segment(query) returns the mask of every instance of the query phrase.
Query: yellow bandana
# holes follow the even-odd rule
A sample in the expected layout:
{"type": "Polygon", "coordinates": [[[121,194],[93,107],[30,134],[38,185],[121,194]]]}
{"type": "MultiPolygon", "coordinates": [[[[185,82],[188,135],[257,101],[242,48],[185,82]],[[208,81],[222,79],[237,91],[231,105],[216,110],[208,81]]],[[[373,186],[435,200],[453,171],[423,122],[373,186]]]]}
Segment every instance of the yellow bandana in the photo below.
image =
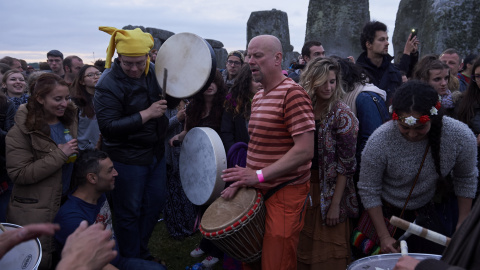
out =
{"type": "MultiPolygon", "coordinates": [[[[106,59],[105,68],[110,68],[113,55],[116,49],[118,54],[126,56],[140,56],[147,55],[154,44],[153,37],[149,33],[145,33],[139,28],[132,30],[126,30],[118,29],[114,27],[108,27],[102,26],[98,29],[111,35],[110,43],[107,49],[107,54],[106,59]]],[[[148,56],[145,72],[146,76],[148,74],[150,59],[148,56]]]]}

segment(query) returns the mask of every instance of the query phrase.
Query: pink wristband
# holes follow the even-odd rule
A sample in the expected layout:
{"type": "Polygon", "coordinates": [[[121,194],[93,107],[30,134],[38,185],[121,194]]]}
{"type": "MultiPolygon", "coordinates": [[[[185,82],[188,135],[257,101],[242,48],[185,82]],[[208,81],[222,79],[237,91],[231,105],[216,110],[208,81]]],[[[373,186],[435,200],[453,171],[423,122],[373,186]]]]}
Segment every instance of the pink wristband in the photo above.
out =
{"type": "Polygon", "coordinates": [[[258,170],[256,171],[257,175],[258,178],[260,183],[263,183],[265,181],[264,177],[262,173],[262,170],[258,170]]]}

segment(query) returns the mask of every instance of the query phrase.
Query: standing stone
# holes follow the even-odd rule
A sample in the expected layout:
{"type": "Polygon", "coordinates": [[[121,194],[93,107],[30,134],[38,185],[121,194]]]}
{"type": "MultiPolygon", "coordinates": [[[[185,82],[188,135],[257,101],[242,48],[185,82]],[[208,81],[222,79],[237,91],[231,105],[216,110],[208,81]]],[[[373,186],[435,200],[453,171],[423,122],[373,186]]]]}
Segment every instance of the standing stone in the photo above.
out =
{"type": "Polygon", "coordinates": [[[272,11],[260,11],[252,12],[248,20],[247,25],[247,45],[253,37],[260,35],[272,35],[277,37],[280,41],[282,45],[283,49],[283,55],[282,68],[286,69],[291,60],[286,58],[287,55],[292,55],[293,47],[290,43],[289,29],[288,24],[288,16],[285,12],[275,9],[270,10],[272,11]]]}
{"type": "Polygon", "coordinates": [[[395,23],[395,28],[392,39],[393,45],[394,50],[395,62],[398,62],[403,54],[403,50],[408,37],[412,29],[416,29],[419,40],[423,43],[423,39],[425,32],[422,26],[424,19],[424,10],[426,6],[426,1],[410,0],[405,1],[400,1],[395,23]]]}
{"type": "Polygon", "coordinates": [[[478,0],[458,0],[454,1],[444,0],[426,0],[417,2],[424,2],[422,6],[414,0],[401,0],[397,14],[396,24],[394,36],[394,48],[396,52],[402,50],[411,27],[413,26],[407,23],[418,24],[418,37],[421,43],[419,49],[421,56],[431,53],[439,54],[447,48],[455,48],[460,54],[462,58],[471,53],[478,53],[480,50],[480,16],[478,16],[480,9],[478,0]]]}
{"type": "Polygon", "coordinates": [[[360,42],[360,37],[363,27],[370,19],[369,4],[369,0],[358,0],[354,1],[348,0],[310,0],[309,3],[306,29],[305,42],[314,40],[321,42],[328,56],[336,55],[341,57],[354,56],[355,58],[363,52],[360,42]]]}

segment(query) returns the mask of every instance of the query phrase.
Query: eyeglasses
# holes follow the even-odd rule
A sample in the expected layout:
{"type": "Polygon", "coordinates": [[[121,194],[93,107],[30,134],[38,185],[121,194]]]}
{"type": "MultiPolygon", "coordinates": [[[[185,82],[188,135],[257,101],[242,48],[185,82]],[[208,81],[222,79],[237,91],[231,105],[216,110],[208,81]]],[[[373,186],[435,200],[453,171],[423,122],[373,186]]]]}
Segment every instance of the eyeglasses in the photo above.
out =
{"type": "Polygon", "coordinates": [[[237,61],[228,60],[227,63],[228,64],[233,66],[237,66],[241,65],[241,62],[237,61]]]}
{"type": "Polygon", "coordinates": [[[475,83],[476,82],[480,83],[480,74],[476,74],[472,76],[472,79],[475,83]]]}
{"type": "Polygon", "coordinates": [[[121,63],[125,66],[129,68],[133,68],[131,67],[136,66],[138,68],[142,68],[146,66],[146,60],[139,62],[131,62],[121,61],[121,63]]]}
{"type": "Polygon", "coordinates": [[[92,78],[96,76],[96,77],[100,77],[102,74],[102,72],[96,72],[94,73],[90,73],[85,75],[85,77],[87,77],[92,78]]]}

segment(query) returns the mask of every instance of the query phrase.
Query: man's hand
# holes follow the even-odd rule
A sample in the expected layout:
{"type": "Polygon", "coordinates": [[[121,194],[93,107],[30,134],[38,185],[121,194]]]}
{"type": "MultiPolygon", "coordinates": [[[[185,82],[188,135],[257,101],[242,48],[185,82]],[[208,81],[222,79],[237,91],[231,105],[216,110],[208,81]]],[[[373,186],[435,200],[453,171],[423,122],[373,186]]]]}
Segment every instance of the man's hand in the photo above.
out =
{"type": "Polygon", "coordinates": [[[101,269],[116,257],[117,251],[113,250],[115,243],[113,239],[111,239],[112,233],[110,230],[105,230],[104,225],[100,223],[95,224],[88,227],[88,223],[86,221],[82,221],[79,226],[67,239],[64,247],[62,251],[62,259],[58,265],[56,270],[71,269],[101,269]]]}
{"type": "Polygon", "coordinates": [[[244,168],[237,165],[233,168],[229,168],[225,170],[223,170],[222,175],[222,180],[228,182],[235,182],[230,185],[231,188],[242,187],[249,187],[258,184],[259,182],[258,175],[257,177],[256,171],[253,170],[248,168],[244,168]]]}
{"type": "Polygon", "coordinates": [[[405,45],[403,53],[409,55],[413,53],[416,53],[418,50],[419,41],[416,36],[412,38],[412,34],[410,34],[405,45]]]}
{"type": "Polygon", "coordinates": [[[229,186],[222,191],[220,196],[226,200],[228,200],[232,199],[235,195],[239,188],[237,187],[233,187],[229,186]]]}
{"type": "Polygon", "coordinates": [[[164,115],[165,112],[167,108],[167,101],[165,100],[159,100],[159,101],[152,103],[148,109],[139,112],[142,118],[142,123],[144,123],[151,119],[159,118],[164,115]]]}
{"type": "Polygon", "coordinates": [[[11,249],[20,243],[34,239],[43,235],[47,235],[51,236],[54,235],[55,231],[59,230],[60,226],[57,224],[51,224],[46,223],[42,224],[35,224],[27,225],[22,228],[12,230],[8,230],[0,234],[0,259],[11,249]]]}

